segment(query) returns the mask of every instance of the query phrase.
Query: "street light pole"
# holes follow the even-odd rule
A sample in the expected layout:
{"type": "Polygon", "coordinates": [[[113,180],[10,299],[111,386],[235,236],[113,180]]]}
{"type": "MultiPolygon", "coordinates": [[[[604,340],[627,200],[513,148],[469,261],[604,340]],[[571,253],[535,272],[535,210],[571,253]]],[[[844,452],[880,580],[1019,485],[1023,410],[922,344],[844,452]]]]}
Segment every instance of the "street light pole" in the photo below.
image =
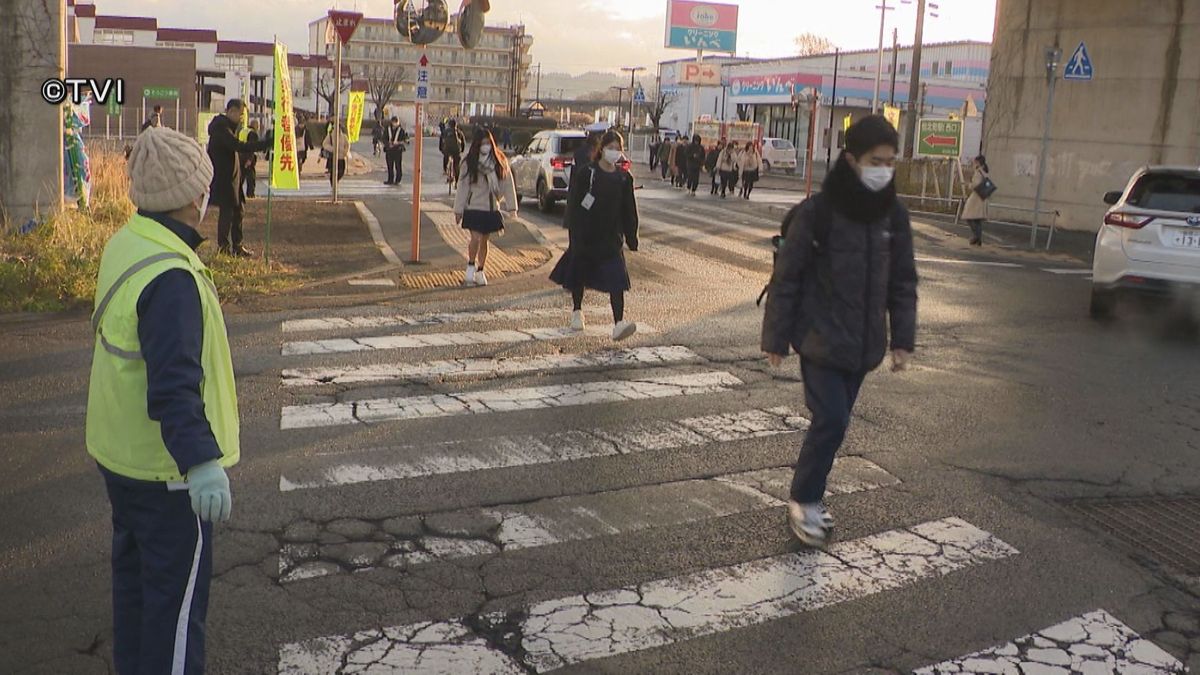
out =
{"type": "Polygon", "coordinates": [[[1036,247],[1039,219],[1044,191],[1046,165],[1048,156],[1049,142],[1056,85],[1058,78],[1058,66],[1062,57],[1062,51],[1058,46],[1047,48],[1045,52],[1046,60],[1046,71],[1049,89],[1044,124],[1038,172],[1038,180],[1035,199],[1030,244],[1031,249],[1036,247]]]}
{"type": "Polygon", "coordinates": [[[926,9],[926,0],[918,0],[916,30],[913,48],[913,58],[911,67],[909,91],[907,106],[908,112],[908,118],[905,125],[905,158],[912,158],[916,144],[917,125],[916,102],[920,89],[921,67],[924,24],[926,9]]]}
{"type": "Polygon", "coordinates": [[[888,0],[882,0],[881,5],[877,6],[881,13],[879,40],[878,45],[878,61],[874,86],[874,91],[872,107],[872,114],[878,113],[879,108],[881,83],[883,64],[883,50],[886,22],[886,12],[895,8],[888,6],[888,0]]]}
{"type": "Polygon", "coordinates": [[[461,81],[462,85],[462,104],[460,110],[460,119],[465,117],[465,113],[467,100],[467,85],[475,82],[473,79],[467,78],[464,77],[461,81]]]}
{"type": "Polygon", "coordinates": [[[630,73],[630,89],[631,95],[629,109],[630,107],[629,120],[629,134],[632,135],[634,127],[635,85],[635,79],[636,73],[647,70],[645,67],[622,67],[621,70],[630,73]]]}

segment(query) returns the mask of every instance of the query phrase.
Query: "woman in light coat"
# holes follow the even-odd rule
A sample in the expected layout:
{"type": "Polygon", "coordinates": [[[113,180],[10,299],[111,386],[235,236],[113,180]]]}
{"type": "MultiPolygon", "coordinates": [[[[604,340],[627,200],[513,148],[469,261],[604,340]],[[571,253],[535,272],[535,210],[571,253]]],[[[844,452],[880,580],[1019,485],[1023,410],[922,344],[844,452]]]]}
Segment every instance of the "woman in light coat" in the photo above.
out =
{"type": "Polygon", "coordinates": [[[488,129],[478,128],[461,169],[454,210],[456,222],[471,233],[468,254],[468,262],[464,286],[486,286],[485,265],[488,253],[490,235],[504,231],[504,219],[500,211],[508,212],[509,217],[515,217],[518,211],[514,179],[507,159],[488,129]]]}
{"type": "Polygon", "coordinates": [[[743,153],[739,162],[742,180],[741,198],[749,200],[755,184],[759,179],[759,174],[762,164],[762,154],[759,143],[751,143],[743,153]]]}
{"type": "MultiPolygon", "coordinates": [[[[345,124],[343,123],[339,125],[339,139],[337,156],[338,158],[337,171],[338,181],[345,177],[347,161],[350,157],[350,145],[345,124]]],[[[329,154],[330,170],[329,174],[331,186],[333,182],[332,166],[334,145],[334,137],[331,124],[330,131],[322,144],[322,149],[329,154]]]]}
{"type": "Polygon", "coordinates": [[[736,184],[738,167],[741,154],[736,141],[730,141],[718,158],[717,169],[721,178],[721,197],[726,199],[727,193],[732,193],[736,184]]]}
{"type": "Polygon", "coordinates": [[[981,155],[974,158],[974,165],[975,173],[972,181],[970,194],[963,209],[962,218],[970,225],[972,232],[972,238],[969,245],[982,247],[982,242],[984,222],[987,216],[987,200],[979,195],[976,188],[988,178],[989,170],[985,156],[981,155]]]}

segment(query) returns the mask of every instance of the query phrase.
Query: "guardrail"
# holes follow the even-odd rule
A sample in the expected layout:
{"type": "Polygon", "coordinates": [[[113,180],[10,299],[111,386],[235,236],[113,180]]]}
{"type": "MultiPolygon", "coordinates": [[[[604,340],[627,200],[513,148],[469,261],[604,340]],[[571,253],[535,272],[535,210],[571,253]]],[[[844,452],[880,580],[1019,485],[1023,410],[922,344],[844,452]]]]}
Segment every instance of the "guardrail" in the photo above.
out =
{"type": "MultiPolygon", "coordinates": [[[[1030,215],[1039,227],[1042,223],[1040,216],[1045,215],[1052,216],[1045,250],[1050,251],[1061,213],[1057,210],[1041,210],[1035,214],[1033,208],[1024,207],[988,202],[988,208],[989,216],[993,210],[1010,211],[1030,215]]],[[[1018,227],[1028,229],[1033,227],[1032,223],[1017,222],[988,217],[989,223],[1018,227]]],[[[955,218],[958,225],[961,213],[961,208],[955,218]]]]}

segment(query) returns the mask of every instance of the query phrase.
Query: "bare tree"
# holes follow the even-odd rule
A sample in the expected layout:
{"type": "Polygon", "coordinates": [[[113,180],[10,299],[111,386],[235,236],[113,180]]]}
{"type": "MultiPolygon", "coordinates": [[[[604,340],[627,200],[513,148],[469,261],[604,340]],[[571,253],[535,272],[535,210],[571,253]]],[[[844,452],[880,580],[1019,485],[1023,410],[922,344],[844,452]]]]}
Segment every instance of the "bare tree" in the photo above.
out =
{"type": "Polygon", "coordinates": [[[374,105],[374,118],[378,120],[382,119],[384,108],[390,104],[405,77],[405,68],[398,66],[376,66],[369,71],[367,79],[368,87],[368,93],[374,105]]]}
{"type": "Polygon", "coordinates": [[[678,92],[673,91],[667,92],[661,90],[656,93],[655,97],[647,101],[646,106],[653,128],[658,128],[667,108],[671,106],[678,98],[678,92]]]}
{"type": "Polygon", "coordinates": [[[834,51],[836,46],[831,40],[825,37],[811,33],[806,32],[795,38],[794,42],[800,56],[808,56],[826,54],[834,51]]]}
{"type": "MultiPolygon", "coordinates": [[[[325,102],[330,115],[334,114],[333,110],[335,90],[334,77],[333,73],[322,73],[316,84],[316,92],[325,102]]],[[[351,84],[351,78],[344,76],[340,79],[340,92],[344,93],[350,90],[351,84]]],[[[346,99],[342,97],[343,102],[346,99]]]]}

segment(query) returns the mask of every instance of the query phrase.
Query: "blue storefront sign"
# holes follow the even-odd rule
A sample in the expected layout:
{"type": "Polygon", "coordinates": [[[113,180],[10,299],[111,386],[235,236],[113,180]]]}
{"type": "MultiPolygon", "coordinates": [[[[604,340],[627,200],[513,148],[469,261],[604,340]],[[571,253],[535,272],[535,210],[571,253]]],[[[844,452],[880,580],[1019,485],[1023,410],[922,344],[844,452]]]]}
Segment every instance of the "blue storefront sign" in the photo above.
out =
{"type": "Polygon", "coordinates": [[[732,31],[676,27],[672,27],[669,34],[668,47],[723,52],[736,52],[737,36],[737,30],[732,31]]]}

